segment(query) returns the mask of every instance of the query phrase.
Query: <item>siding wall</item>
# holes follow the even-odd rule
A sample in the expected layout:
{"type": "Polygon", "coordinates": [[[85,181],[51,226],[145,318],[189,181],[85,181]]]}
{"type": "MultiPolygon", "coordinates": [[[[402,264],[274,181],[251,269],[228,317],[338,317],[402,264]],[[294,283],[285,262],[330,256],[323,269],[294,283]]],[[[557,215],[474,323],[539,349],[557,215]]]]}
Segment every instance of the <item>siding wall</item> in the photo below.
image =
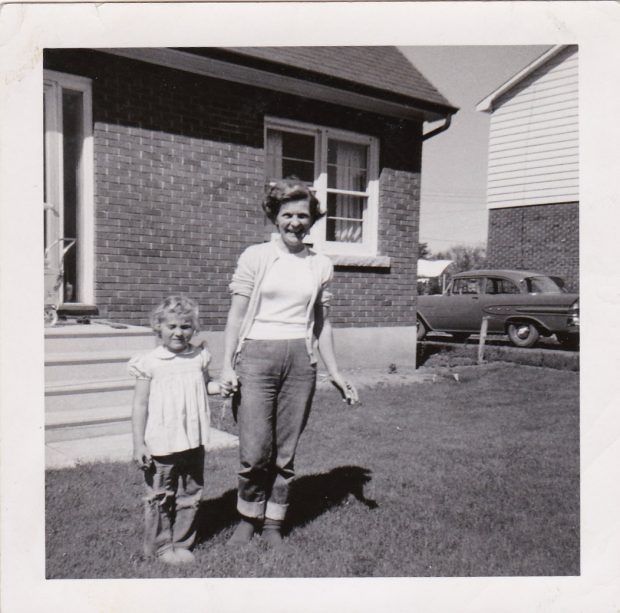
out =
{"type": "Polygon", "coordinates": [[[578,143],[578,61],[577,48],[571,46],[560,52],[495,102],[490,124],[490,137],[487,202],[489,209],[579,201],[578,143]]]}
{"type": "Polygon", "coordinates": [[[203,325],[211,330],[223,330],[229,302],[227,287],[238,256],[246,246],[265,240],[273,229],[259,209],[264,187],[263,121],[267,114],[375,135],[380,141],[379,253],[393,258],[389,269],[337,267],[334,277],[333,323],[342,327],[414,326],[421,150],[421,125],[285,95],[84,50],[54,50],[45,52],[45,68],[93,78],[93,107],[95,171],[95,300],[102,316],[126,323],[146,324],[148,312],[167,293],[183,292],[199,300],[203,325]]]}

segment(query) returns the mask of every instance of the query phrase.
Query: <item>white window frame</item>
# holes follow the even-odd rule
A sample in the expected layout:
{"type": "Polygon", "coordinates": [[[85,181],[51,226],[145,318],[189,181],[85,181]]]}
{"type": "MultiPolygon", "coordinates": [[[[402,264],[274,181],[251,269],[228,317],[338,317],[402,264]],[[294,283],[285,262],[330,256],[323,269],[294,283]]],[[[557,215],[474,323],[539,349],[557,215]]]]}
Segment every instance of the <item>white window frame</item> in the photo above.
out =
{"type": "MultiPolygon", "coordinates": [[[[92,111],[92,80],[87,78],[44,69],[44,87],[53,100],[44,110],[48,128],[45,135],[47,148],[56,158],[55,164],[48,154],[46,158],[46,172],[48,179],[48,202],[58,208],[57,232],[61,232],[64,225],[63,168],[62,158],[63,146],[62,117],[62,90],[66,89],[80,92],[83,97],[83,110],[82,125],[83,143],[78,173],[79,179],[77,217],[77,237],[79,241],[79,254],[77,264],[78,286],[77,304],[94,304],[94,165],[92,111]]],[[[54,237],[47,235],[48,243],[54,237]]],[[[54,231],[48,224],[48,232],[54,231]]]]}
{"type": "Polygon", "coordinates": [[[325,127],[313,124],[267,116],[264,123],[264,134],[265,152],[267,148],[267,130],[281,130],[315,136],[315,179],[311,187],[320,203],[322,212],[326,211],[328,193],[347,193],[327,187],[327,155],[329,139],[340,140],[357,144],[368,145],[368,174],[367,205],[363,218],[363,243],[351,243],[326,241],[326,215],[315,223],[310,232],[310,241],[316,250],[328,254],[374,256],[378,254],[379,188],[379,140],[375,137],[349,131],[325,127]]]}

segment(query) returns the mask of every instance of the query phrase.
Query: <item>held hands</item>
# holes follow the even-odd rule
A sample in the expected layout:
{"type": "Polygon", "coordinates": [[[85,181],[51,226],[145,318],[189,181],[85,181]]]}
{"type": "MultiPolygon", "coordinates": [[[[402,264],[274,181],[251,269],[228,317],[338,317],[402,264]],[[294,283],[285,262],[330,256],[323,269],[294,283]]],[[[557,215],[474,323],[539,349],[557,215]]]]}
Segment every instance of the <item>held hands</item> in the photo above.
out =
{"type": "Polygon", "coordinates": [[[227,398],[233,395],[237,391],[238,387],[238,380],[236,374],[231,366],[225,366],[222,371],[219,384],[220,384],[220,393],[222,397],[227,398]]]}
{"type": "Polygon", "coordinates": [[[133,458],[137,465],[140,470],[147,470],[152,465],[153,461],[150,453],[146,445],[142,444],[134,447],[133,458]]]}
{"type": "Polygon", "coordinates": [[[354,386],[343,378],[338,372],[330,377],[332,384],[338,389],[342,396],[343,402],[345,402],[349,405],[355,405],[359,403],[359,398],[358,393],[354,386]]]}

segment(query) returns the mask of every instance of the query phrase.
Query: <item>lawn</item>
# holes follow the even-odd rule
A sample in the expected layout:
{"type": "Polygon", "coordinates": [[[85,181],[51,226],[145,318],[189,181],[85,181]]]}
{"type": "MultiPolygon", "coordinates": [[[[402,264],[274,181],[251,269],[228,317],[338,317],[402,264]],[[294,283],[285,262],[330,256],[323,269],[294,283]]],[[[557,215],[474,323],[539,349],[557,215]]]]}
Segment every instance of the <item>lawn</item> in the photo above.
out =
{"type": "Polygon", "coordinates": [[[46,472],[46,572],[48,578],[211,577],[531,576],[579,574],[579,373],[505,364],[461,369],[459,383],[453,379],[403,385],[377,385],[362,390],[363,405],[347,409],[332,391],[317,394],[310,422],[300,444],[296,464],[298,469],[284,549],[268,550],[259,538],[243,549],[231,550],[224,545],[234,526],[236,449],[207,454],[205,494],[200,513],[201,535],[194,566],[177,570],[141,557],[142,518],[140,473],[130,464],[97,464],[46,472]]]}

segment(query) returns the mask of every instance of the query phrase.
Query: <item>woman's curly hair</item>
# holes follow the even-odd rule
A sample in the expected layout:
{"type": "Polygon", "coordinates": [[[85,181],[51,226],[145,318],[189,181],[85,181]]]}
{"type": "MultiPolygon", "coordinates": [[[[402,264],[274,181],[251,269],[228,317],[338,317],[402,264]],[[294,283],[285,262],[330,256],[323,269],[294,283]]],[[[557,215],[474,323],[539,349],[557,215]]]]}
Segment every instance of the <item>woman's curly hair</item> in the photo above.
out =
{"type": "Polygon", "coordinates": [[[308,200],[309,204],[311,218],[313,223],[318,219],[324,216],[325,212],[321,211],[320,204],[318,200],[308,187],[306,183],[294,176],[277,181],[274,185],[268,185],[266,194],[262,204],[262,207],[267,217],[274,223],[282,205],[291,201],[308,200]]]}

